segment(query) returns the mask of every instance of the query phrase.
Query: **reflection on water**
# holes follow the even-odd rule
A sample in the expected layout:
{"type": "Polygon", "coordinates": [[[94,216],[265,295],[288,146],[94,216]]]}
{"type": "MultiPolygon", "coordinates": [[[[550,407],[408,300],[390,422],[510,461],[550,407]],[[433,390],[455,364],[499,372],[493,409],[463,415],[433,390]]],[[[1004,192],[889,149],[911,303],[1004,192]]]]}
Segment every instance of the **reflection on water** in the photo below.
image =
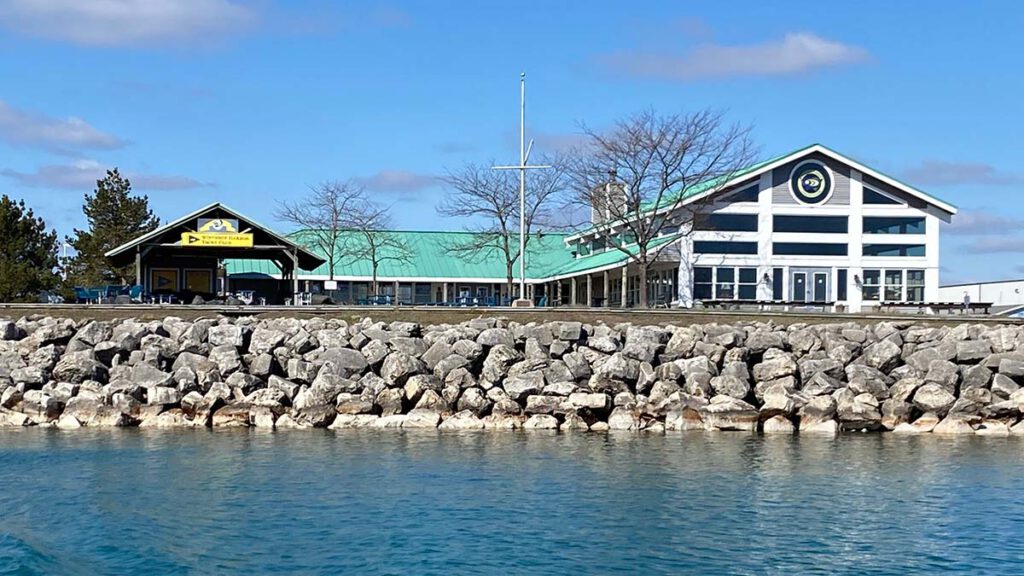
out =
{"type": "Polygon", "coordinates": [[[815,571],[857,574],[938,571],[1013,573],[1024,554],[1024,509],[1018,484],[1024,470],[1024,442],[1018,439],[911,437],[851,434],[837,438],[762,437],[725,433],[654,436],[581,434],[463,433],[372,431],[258,431],[48,430],[0,430],[0,573],[428,573],[803,573],[815,571]]]}

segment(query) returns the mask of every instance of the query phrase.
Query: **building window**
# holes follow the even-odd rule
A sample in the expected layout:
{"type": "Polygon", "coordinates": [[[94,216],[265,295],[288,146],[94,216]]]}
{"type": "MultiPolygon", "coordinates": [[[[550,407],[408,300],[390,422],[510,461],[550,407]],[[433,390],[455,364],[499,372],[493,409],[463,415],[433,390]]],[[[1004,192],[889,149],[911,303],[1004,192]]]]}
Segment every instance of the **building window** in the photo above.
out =
{"type": "Polygon", "coordinates": [[[847,278],[848,274],[847,269],[837,269],[837,301],[847,301],[847,278]]]}
{"type": "Polygon", "coordinates": [[[738,299],[743,300],[757,300],[757,286],[758,280],[756,268],[739,268],[739,275],[738,299]]]}
{"type": "Polygon", "coordinates": [[[925,218],[899,217],[863,217],[863,230],[864,234],[925,234],[925,218]]]}
{"type": "Polygon", "coordinates": [[[880,290],[880,284],[881,270],[864,270],[863,273],[862,292],[862,296],[864,300],[876,301],[879,300],[880,290]]]}
{"type": "Polygon", "coordinates": [[[758,228],[757,215],[751,214],[740,214],[713,213],[709,214],[699,214],[694,217],[694,229],[703,231],[757,232],[758,228]]]}
{"type": "Polygon", "coordinates": [[[705,241],[694,241],[694,252],[698,254],[740,254],[757,255],[757,242],[705,241]]]}
{"type": "Polygon", "coordinates": [[[907,270],[907,296],[906,300],[910,302],[924,302],[924,297],[925,274],[924,270],[907,270]]]}
{"type": "Polygon", "coordinates": [[[746,188],[728,197],[727,200],[731,202],[759,202],[759,193],[758,186],[754,185],[746,188]]]}
{"type": "Polygon", "coordinates": [[[903,297],[903,270],[885,270],[884,277],[884,301],[902,301],[903,297]]]}
{"type": "Polygon", "coordinates": [[[866,187],[863,190],[863,204],[884,205],[902,205],[903,203],[886,195],[866,187]]]}
{"type": "Polygon", "coordinates": [[[627,245],[636,243],[637,241],[635,233],[633,231],[626,229],[628,230],[623,230],[620,234],[622,245],[627,245]]]}
{"type": "Polygon", "coordinates": [[[577,252],[579,256],[586,256],[591,254],[591,250],[589,242],[582,241],[577,243],[577,252]]]}
{"type": "Polygon", "coordinates": [[[420,304],[429,303],[431,300],[431,285],[426,283],[417,283],[415,286],[415,303],[420,304]]]}
{"type": "Polygon", "coordinates": [[[716,279],[715,288],[715,297],[722,300],[735,298],[735,270],[730,267],[717,267],[715,270],[716,279]]]}
{"type": "Polygon", "coordinates": [[[895,257],[921,257],[925,256],[925,245],[919,245],[878,244],[865,244],[863,247],[863,256],[870,256],[895,257]]]}
{"type": "Polygon", "coordinates": [[[795,216],[775,215],[773,219],[773,232],[800,233],[848,233],[848,217],[844,216],[795,216]]]}
{"type": "Polygon", "coordinates": [[[591,250],[595,253],[603,251],[607,248],[608,245],[606,236],[599,236],[591,241],[591,250]]]}
{"type": "Polygon", "coordinates": [[[783,286],[784,268],[773,268],[772,275],[772,300],[785,300],[783,286]]]}
{"type": "Polygon", "coordinates": [[[773,254],[778,255],[846,256],[848,251],[847,244],[805,243],[777,242],[773,244],[773,254]]]}
{"type": "Polygon", "coordinates": [[[712,278],[713,270],[709,267],[694,267],[694,298],[698,300],[708,300],[712,299],[712,278]]]}

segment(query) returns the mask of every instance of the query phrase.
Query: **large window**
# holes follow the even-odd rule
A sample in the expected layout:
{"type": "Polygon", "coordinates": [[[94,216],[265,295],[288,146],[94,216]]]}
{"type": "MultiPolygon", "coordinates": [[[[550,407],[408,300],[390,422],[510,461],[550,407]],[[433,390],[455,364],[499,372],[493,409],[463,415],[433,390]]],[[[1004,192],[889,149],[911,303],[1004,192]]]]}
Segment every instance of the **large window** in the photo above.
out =
{"type": "Polygon", "coordinates": [[[758,186],[754,185],[746,188],[728,197],[727,200],[731,202],[758,202],[759,193],[758,186]]]}
{"type": "Polygon", "coordinates": [[[908,245],[886,244],[865,244],[863,247],[863,256],[870,256],[895,257],[922,257],[926,255],[924,245],[908,245]]]}
{"type": "Polygon", "coordinates": [[[773,268],[772,275],[772,300],[785,300],[783,286],[784,270],[783,268],[773,268]]]}
{"type": "Polygon", "coordinates": [[[884,275],[884,301],[902,301],[903,297],[903,270],[885,270],[884,275]]]}
{"type": "Polygon", "coordinates": [[[756,268],[739,268],[738,299],[743,300],[757,300],[757,286],[758,280],[756,268]]]}
{"type": "Polygon", "coordinates": [[[693,269],[693,297],[698,300],[710,300],[713,293],[711,289],[711,277],[714,272],[714,270],[705,266],[701,266],[693,269]]]}
{"type": "Polygon", "coordinates": [[[757,255],[757,242],[707,241],[694,241],[694,252],[698,254],[744,254],[757,255]]]}
{"type": "Polygon", "coordinates": [[[925,234],[925,218],[903,217],[873,217],[867,216],[863,218],[863,230],[864,234],[925,234]]]}
{"type": "Polygon", "coordinates": [[[698,300],[708,300],[712,299],[721,300],[756,300],[758,279],[757,268],[721,266],[719,267],[695,267],[694,272],[694,298],[698,300]]]}
{"type": "Polygon", "coordinates": [[[608,245],[607,238],[604,236],[599,236],[591,241],[591,246],[592,252],[597,253],[605,250],[608,245]]]}
{"type": "Polygon", "coordinates": [[[902,202],[869,188],[865,187],[863,190],[863,204],[884,205],[901,205],[902,202]]]}
{"type": "Polygon", "coordinates": [[[924,297],[925,274],[923,270],[907,270],[907,295],[906,300],[910,302],[924,302],[924,297]]]}
{"type": "Polygon", "coordinates": [[[778,255],[804,255],[843,256],[847,255],[848,249],[847,244],[805,243],[777,242],[773,244],[773,254],[778,255]]]}
{"type": "Polygon", "coordinates": [[[773,232],[803,233],[848,233],[848,217],[844,216],[795,216],[775,215],[773,219],[773,232]]]}
{"type": "Polygon", "coordinates": [[[735,298],[735,269],[730,267],[717,267],[715,270],[716,277],[715,290],[716,299],[731,299],[735,298]]]}
{"type": "Polygon", "coordinates": [[[879,300],[880,292],[880,286],[881,270],[863,270],[862,293],[863,300],[874,301],[879,300]]]}
{"type": "Polygon", "coordinates": [[[591,254],[591,250],[590,243],[586,241],[581,241],[577,243],[577,252],[579,256],[586,256],[591,254]]]}
{"type": "Polygon", "coordinates": [[[847,300],[847,291],[848,273],[847,269],[837,269],[837,301],[843,301],[847,300]]]}
{"type": "Polygon", "coordinates": [[[696,230],[707,231],[754,232],[758,231],[758,216],[754,214],[736,214],[713,213],[709,214],[697,214],[694,219],[696,230]]]}

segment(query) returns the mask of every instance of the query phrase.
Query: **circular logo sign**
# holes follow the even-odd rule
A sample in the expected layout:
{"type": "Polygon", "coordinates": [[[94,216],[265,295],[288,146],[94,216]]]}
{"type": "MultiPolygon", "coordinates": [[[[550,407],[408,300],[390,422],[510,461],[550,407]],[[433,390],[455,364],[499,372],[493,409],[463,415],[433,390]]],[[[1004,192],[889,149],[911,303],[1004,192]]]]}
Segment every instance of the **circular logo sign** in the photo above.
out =
{"type": "Polygon", "coordinates": [[[808,204],[818,204],[823,202],[830,196],[832,189],[832,180],[829,172],[823,165],[817,162],[808,162],[799,165],[793,170],[790,180],[791,189],[795,197],[801,202],[808,204]]]}

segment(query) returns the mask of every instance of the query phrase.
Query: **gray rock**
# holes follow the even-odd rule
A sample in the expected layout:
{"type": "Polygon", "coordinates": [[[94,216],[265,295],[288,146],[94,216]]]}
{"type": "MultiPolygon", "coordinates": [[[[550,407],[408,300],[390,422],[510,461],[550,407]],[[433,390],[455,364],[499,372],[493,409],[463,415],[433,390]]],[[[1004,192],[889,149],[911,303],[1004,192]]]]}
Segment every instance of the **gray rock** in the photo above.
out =
{"type": "Polygon", "coordinates": [[[956,397],[941,385],[934,383],[928,383],[917,389],[913,396],[912,401],[915,406],[923,412],[933,412],[940,416],[945,415],[956,400],[956,397]]]}
{"type": "Polygon", "coordinates": [[[896,367],[900,361],[901,351],[900,347],[892,341],[887,340],[883,340],[867,346],[864,350],[864,360],[867,365],[883,372],[886,372],[896,367]]]}
{"type": "Polygon", "coordinates": [[[706,406],[701,407],[698,411],[706,429],[711,430],[715,429],[722,430],[755,431],[759,420],[759,414],[756,408],[741,400],[725,395],[715,395],[706,406]]]}

